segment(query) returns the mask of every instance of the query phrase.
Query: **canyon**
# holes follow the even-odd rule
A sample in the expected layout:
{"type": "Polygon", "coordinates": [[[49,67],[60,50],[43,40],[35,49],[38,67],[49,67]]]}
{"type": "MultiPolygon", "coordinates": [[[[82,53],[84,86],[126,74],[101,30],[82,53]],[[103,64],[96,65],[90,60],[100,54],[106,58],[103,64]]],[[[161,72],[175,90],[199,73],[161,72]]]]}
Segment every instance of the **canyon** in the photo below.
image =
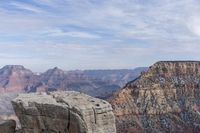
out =
{"type": "Polygon", "coordinates": [[[0,121],[11,119],[15,120],[19,123],[11,104],[11,100],[17,97],[18,93],[46,92],[55,91],[61,91],[65,90],[72,91],[78,91],[92,96],[101,98],[105,99],[111,95],[115,91],[119,89],[128,82],[136,78],[142,71],[146,71],[147,68],[143,67],[133,69],[133,70],[124,69],[114,70],[81,70],[65,71],[60,69],[56,67],[52,69],[50,69],[43,73],[35,73],[28,69],[20,65],[7,65],[0,69],[0,121]]]}
{"type": "Polygon", "coordinates": [[[142,71],[146,71],[148,69],[144,67],[137,68],[130,70],[126,69],[112,70],[81,70],[65,71],[60,69],[56,67],[52,69],[50,69],[45,72],[38,74],[34,73],[30,70],[23,67],[19,65],[7,65],[0,69],[0,93],[12,93],[27,92],[25,93],[34,92],[48,91],[67,90],[72,90],[82,92],[95,97],[108,97],[115,91],[119,89],[123,86],[128,82],[134,79],[139,76],[142,71]]]}
{"type": "Polygon", "coordinates": [[[200,130],[200,65],[200,61],[160,61],[151,66],[148,71],[143,74],[133,81],[128,83],[125,87],[114,94],[109,100],[112,105],[116,118],[116,125],[118,133],[175,133],[179,132],[182,133],[198,133],[200,130]]]}
{"type": "MultiPolygon", "coordinates": [[[[106,112],[104,124],[102,127],[107,126],[105,123],[117,123],[111,126],[113,131],[108,130],[108,133],[162,133],[199,133],[200,129],[200,61],[159,61],[148,68],[148,70],[140,72],[139,76],[126,84],[121,89],[117,89],[106,98],[107,102],[103,100],[92,98],[91,96],[87,96],[81,92],[77,92],[69,94],[68,92],[62,92],[62,89],[55,89],[59,91],[48,91],[41,89],[37,89],[33,91],[38,93],[32,93],[31,89],[26,89],[27,94],[20,94],[13,102],[14,109],[20,121],[24,126],[23,120],[27,119],[32,121],[37,116],[38,123],[31,123],[21,128],[24,130],[32,130],[35,126],[37,128],[33,130],[41,130],[46,131],[53,130],[57,131],[56,127],[52,126],[53,129],[44,127],[43,122],[46,121],[48,126],[49,123],[46,118],[49,113],[48,110],[57,110],[50,106],[45,104],[54,103],[67,108],[65,109],[72,109],[70,105],[76,108],[75,110],[79,112],[78,114],[82,119],[84,114],[88,114],[88,116],[84,117],[84,121],[89,118],[93,119],[86,123],[94,124],[96,120],[100,120],[105,117],[100,115],[100,118],[93,115],[100,110],[101,110],[99,114],[106,112]],[[89,108],[90,112],[81,112],[82,108],[89,108]],[[41,113],[38,112],[45,112],[45,119],[39,117],[42,117],[41,113]],[[74,96],[77,101],[75,104],[73,99],[74,96]],[[90,109],[95,107],[95,111],[90,109]],[[103,107],[105,102],[106,108],[103,107]],[[40,107],[44,107],[42,111],[40,107]],[[79,105],[77,107],[73,104],[79,105]],[[33,125],[34,127],[28,127],[33,125]],[[28,111],[23,112],[24,110],[28,111]]],[[[56,68],[56,72],[53,75],[60,75],[58,76],[51,76],[52,74],[52,70],[47,72],[44,76],[40,75],[40,80],[44,82],[41,86],[49,84],[52,88],[58,86],[52,82],[56,80],[60,81],[66,72],[61,71],[56,68]]],[[[99,77],[102,77],[101,81],[107,81],[110,76],[101,71],[92,72],[88,71],[87,73],[90,77],[94,76],[98,73],[99,77]]],[[[11,93],[6,96],[4,94],[4,99],[10,100],[18,96],[11,93]]],[[[33,80],[31,78],[27,78],[27,82],[31,79],[33,85],[39,81],[33,80]]],[[[10,109],[11,103],[9,106],[5,106],[3,110],[10,109]]],[[[63,122],[58,120],[60,124],[59,125],[63,132],[62,126],[63,122]]],[[[78,71],[78,75],[82,78],[79,74],[83,72],[78,71]]],[[[64,114],[60,116],[68,118],[64,114]]],[[[9,126],[13,126],[12,120],[9,126]]],[[[94,130],[90,132],[99,132],[94,130]]],[[[119,80],[112,80],[114,81],[119,82],[119,80]]],[[[68,72],[69,75],[72,72],[68,72]]],[[[8,113],[12,114],[12,111],[8,113]]],[[[91,126],[95,128],[95,125],[91,126]]]]}

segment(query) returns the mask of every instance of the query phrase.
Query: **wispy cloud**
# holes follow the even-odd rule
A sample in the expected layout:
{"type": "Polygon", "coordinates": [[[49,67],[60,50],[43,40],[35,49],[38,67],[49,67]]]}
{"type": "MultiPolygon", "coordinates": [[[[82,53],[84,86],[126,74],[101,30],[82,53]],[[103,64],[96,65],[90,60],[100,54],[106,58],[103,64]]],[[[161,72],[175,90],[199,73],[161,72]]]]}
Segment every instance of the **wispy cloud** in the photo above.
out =
{"type": "Polygon", "coordinates": [[[98,35],[97,35],[90,33],[79,31],[63,31],[59,29],[53,29],[55,30],[45,31],[45,33],[46,35],[51,36],[58,36],[56,37],[60,36],[63,37],[64,36],[81,38],[94,39],[102,38],[98,35]]]}
{"type": "MultiPolygon", "coordinates": [[[[19,57],[32,57],[35,62],[31,64],[36,68],[37,61],[45,60],[45,65],[50,66],[55,65],[70,68],[118,68],[122,67],[126,68],[130,67],[148,65],[157,60],[168,59],[200,59],[198,52],[200,40],[200,16],[198,13],[200,9],[198,0],[183,0],[179,1],[169,0],[164,0],[160,1],[156,0],[147,1],[129,0],[104,0],[98,1],[94,0],[66,0],[62,1],[52,0],[44,0],[40,1],[34,0],[30,1],[20,0],[11,0],[9,1],[0,1],[0,48],[0,52],[4,55],[8,55],[10,62],[26,64],[31,61],[9,58],[14,56],[19,57]]],[[[0,60],[5,62],[6,56],[0,56],[0,60]]]]}
{"type": "Polygon", "coordinates": [[[10,5],[16,8],[17,9],[18,9],[26,11],[30,11],[35,13],[39,13],[43,12],[43,10],[37,7],[30,4],[28,4],[20,2],[11,2],[10,5]]]}

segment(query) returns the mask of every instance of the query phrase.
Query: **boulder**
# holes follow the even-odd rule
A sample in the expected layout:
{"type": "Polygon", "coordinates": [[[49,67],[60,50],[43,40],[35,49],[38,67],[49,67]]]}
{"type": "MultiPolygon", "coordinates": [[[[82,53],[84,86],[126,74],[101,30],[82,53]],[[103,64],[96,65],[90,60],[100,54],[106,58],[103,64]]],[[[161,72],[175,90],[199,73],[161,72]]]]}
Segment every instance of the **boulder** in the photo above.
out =
{"type": "Polygon", "coordinates": [[[66,91],[64,92],[52,92],[47,94],[45,93],[39,93],[21,94],[15,99],[12,102],[14,109],[20,121],[21,125],[21,131],[25,133],[115,133],[116,131],[114,114],[113,114],[111,105],[107,102],[103,100],[92,97],[78,92],[70,91],[66,91]]]}

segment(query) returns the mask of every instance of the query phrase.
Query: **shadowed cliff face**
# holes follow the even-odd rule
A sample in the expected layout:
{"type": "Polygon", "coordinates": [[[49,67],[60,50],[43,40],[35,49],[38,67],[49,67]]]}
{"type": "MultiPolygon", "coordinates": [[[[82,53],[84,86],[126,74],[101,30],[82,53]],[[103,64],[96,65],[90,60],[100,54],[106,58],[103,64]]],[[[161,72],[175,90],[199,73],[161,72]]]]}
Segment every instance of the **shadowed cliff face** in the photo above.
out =
{"type": "Polygon", "coordinates": [[[179,62],[177,61],[171,62],[169,61],[163,62],[159,62],[150,67],[150,68],[147,72],[143,74],[137,79],[127,84],[123,89],[118,92],[114,94],[110,101],[113,106],[114,112],[116,116],[118,132],[131,132],[162,132],[166,133],[173,132],[200,132],[200,67],[200,62],[187,61],[183,61],[179,62]]]}

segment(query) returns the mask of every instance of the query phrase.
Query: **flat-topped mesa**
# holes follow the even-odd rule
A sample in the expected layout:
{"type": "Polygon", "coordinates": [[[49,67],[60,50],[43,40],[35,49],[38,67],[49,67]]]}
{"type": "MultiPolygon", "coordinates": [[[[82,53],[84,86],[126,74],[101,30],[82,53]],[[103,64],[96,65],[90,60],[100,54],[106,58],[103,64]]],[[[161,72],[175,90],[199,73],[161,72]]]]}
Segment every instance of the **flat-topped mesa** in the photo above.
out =
{"type": "Polygon", "coordinates": [[[135,80],[129,83],[121,90],[113,95],[110,101],[113,107],[113,110],[116,116],[116,121],[118,132],[156,132],[195,132],[200,131],[200,78],[200,62],[196,61],[162,61],[156,63],[150,67],[148,71],[144,73],[139,77],[135,80]]]}
{"type": "Polygon", "coordinates": [[[32,132],[37,133],[69,133],[115,133],[116,131],[114,114],[113,114],[111,105],[107,102],[103,100],[91,97],[87,95],[78,92],[70,91],[63,92],[52,92],[48,94],[44,93],[39,93],[21,94],[14,100],[12,102],[14,109],[20,121],[22,129],[21,129],[24,133],[28,133],[32,132]]]}
{"type": "MultiPolygon", "coordinates": [[[[134,84],[140,84],[143,90],[144,89],[149,89],[153,88],[148,86],[150,85],[151,87],[153,82],[154,85],[155,83],[161,85],[159,84],[163,85],[162,87],[167,84],[163,84],[166,83],[180,84],[178,83],[184,80],[187,83],[195,83],[195,85],[197,81],[200,76],[200,61],[160,61],[149,67],[148,71],[144,73],[133,82],[128,83],[125,87],[125,88],[134,84]],[[140,81],[144,81],[145,79],[145,83],[144,83],[140,81]]],[[[188,84],[184,84],[186,85],[188,84]]]]}
{"type": "Polygon", "coordinates": [[[168,76],[170,76],[180,74],[196,74],[200,75],[200,61],[160,61],[151,66],[149,70],[150,72],[154,72],[154,74],[164,74],[168,76]]]}

